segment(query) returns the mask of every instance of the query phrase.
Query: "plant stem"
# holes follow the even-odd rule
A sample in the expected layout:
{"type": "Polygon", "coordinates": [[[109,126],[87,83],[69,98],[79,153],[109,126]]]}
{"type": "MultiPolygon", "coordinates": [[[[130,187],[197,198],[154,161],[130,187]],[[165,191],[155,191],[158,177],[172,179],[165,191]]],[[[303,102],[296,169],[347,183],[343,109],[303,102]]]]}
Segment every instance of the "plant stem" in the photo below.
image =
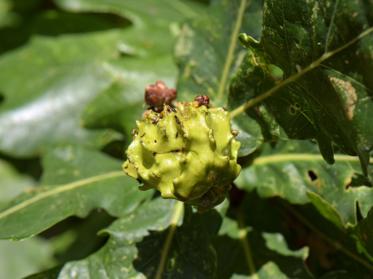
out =
{"type": "Polygon", "coordinates": [[[164,269],[165,267],[168,254],[171,247],[172,241],[175,234],[177,228],[177,224],[178,224],[183,214],[184,209],[184,205],[183,202],[178,201],[175,206],[174,208],[174,212],[172,216],[170,221],[170,225],[165,242],[163,249],[162,249],[160,262],[156,273],[155,279],[161,279],[163,274],[164,269]]]}
{"type": "Polygon", "coordinates": [[[253,277],[251,278],[255,279],[259,278],[258,277],[256,273],[256,269],[255,264],[253,259],[253,255],[251,249],[250,243],[248,239],[248,228],[245,228],[244,218],[242,213],[240,209],[237,214],[237,218],[239,226],[239,237],[242,243],[243,247],[244,253],[246,257],[249,272],[253,277]]]}
{"type": "Polygon", "coordinates": [[[306,226],[313,231],[323,239],[336,249],[343,253],[347,256],[358,262],[365,267],[370,270],[373,271],[373,264],[346,248],[339,242],[333,239],[326,235],[310,222],[297,211],[293,209],[294,208],[282,202],[282,206],[287,210],[294,216],[302,223],[306,226]]]}
{"type": "Polygon", "coordinates": [[[232,111],[230,113],[231,118],[233,118],[240,114],[244,112],[248,109],[254,106],[277,93],[279,89],[280,89],[289,84],[297,80],[303,76],[307,73],[313,70],[322,64],[323,62],[332,57],[336,54],[344,50],[355,43],[373,32],[373,27],[370,27],[353,39],[340,47],[333,50],[325,53],[319,58],[300,71],[293,75],[292,75],[279,83],[267,91],[260,95],[254,98],[249,100],[243,104],[232,111]]]}

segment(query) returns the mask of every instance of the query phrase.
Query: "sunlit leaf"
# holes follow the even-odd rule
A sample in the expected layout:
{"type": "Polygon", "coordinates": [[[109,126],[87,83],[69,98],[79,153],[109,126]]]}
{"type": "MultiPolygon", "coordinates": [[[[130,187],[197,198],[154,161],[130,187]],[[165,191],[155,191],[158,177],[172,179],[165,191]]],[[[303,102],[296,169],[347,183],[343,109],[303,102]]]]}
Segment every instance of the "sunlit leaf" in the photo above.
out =
{"type": "MultiPolygon", "coordinates": [[[[265,2],[263,16],[263,30],[260,42],[256,43],[247,36],[245,44],[249,50],[242,69],[236,77],[237,83],[242,84],[246,81],[251,85],[252,70],[245,70],[254,68],[263,75],[258,84],[263,84],[260,91],[253,91],[247,96],[247,88],[243,86],[235,86],[233,95],[237,96],[241,95],[251,99],[267,90],[277,79],[270,66],[274,64],[281,69],[284,79],[294,76],[313,63],[324,54],[335,55],[330,59],[325,61],[319,67],[274,93],[264,103],[290,138],[304,139],[313,137],[318,141],[321,153],[328,162],[333,163],[334,148],[351,155],[359,155],[365,172],[368,164],[369,152],[373,145],[373,132],[371,123],[373,108],[371,97],[373,86],[370,76],[373,66],[372,46],[373,36],[368,34],[351,45],[349,43],[371,25],[371,17],[364,11],[373,9],[372,4],[361,1],[289,1],[269,0],[265,2]],[[335,50],[344,46],[348,48],[342,52],[335,50]],[[258,59],[264,63],[257,64],[258,59]]],[[[283,81],[277,80],[279,85],[283,81]]]]}
{"type": "Polygon", "coordinates": [[[87,150],[76,147],[69,146],[55,149],[48,153],[43,162],[45,172],[40,186],[25,192],[3,207],[0,213],[0,238],[24,238],[40,232],[60,221],[72,215],[84,217],[94,208],[102,208],[107,210],[110,215],[117,216],[124,215],[137,207],[141,201],[150,196],[152,192],[142,192],[138,190],[137,182],[125,176],[121,169],[121,162],[95,151],[87,150]]]}

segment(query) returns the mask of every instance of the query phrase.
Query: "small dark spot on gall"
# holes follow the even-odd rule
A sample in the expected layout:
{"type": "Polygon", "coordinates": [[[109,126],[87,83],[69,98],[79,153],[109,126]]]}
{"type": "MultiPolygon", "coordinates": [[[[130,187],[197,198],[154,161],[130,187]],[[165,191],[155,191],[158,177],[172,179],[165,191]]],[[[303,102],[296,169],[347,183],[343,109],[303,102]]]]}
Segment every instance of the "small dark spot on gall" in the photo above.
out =
{"type": "Polygon", "coordinates": [[[181,123],[177,116],[175,114],[175,120],[178,125],[182,124],[181,123]]]}

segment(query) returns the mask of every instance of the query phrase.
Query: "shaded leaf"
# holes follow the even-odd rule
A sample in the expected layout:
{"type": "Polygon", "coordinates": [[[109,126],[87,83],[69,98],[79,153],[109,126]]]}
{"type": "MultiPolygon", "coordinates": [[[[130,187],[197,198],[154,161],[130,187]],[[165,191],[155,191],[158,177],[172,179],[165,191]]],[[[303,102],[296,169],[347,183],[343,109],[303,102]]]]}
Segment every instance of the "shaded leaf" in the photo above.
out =
{"type": "Polygon", "coordinates": [[[0,211],[0,238],[24,238],[35,234],[70,216],[75,215],[82,217],[86,216],[90,210],[98,207],[106,209],[112,216],[119,216],[130,212],[137,207],[140,202],[150,196],[152,192],[142,192],[138,190],[137,182],[125,176],[121,169],[121,162],[95,151],[87,150],[70,146],[57,148],[48,153],[43,162],[45,170],[42,181],[42,185],[20,195],[0,211]]]}
{"type": "Polygon", "coordinates": [[[353,186],[353,180],[360,172],[360,164],[358,160],[352,156],[342,155],[336,155],[336,163],[333,165],[329,165],[323,161],[315,145],[306,141],[290,141],[288,142],[283,142],[272,148],[268,146],[264,149],[260,157],[254,160],[251,166],[242,171],[236,182],[241,188],[248,190],[256,190],[261,197],[271,197],[278,196],[287,200],[292,203],[301,204],[312,202],[320,212],[325,217],[340,227],[357,224],[356,205],[357,203],[364,218],[373,204],[373,188],[360,184],[353,186]]]}
{"type": "Polygon", "coordinates": [[[361,221],[354,231],[352,232],[357,244],[357,250],[362,254],[369,258],[372,263],[373,261],[373,211],[371,208],[369,212],[365,219],[361,221]]]}
{"type": "Polygon", "coordinates": [[[0,240],[0,262],[1,278],[22,278],[32,273],[34,273],[49,267],[53,264],[52,257],[52,250],[47,241],[37,238],[33,238],[21,242],[17,242],[4,240],[0,240]]]}
{"type": "Polygon", "coordinates": [[[308,257],[308,248],[304,247],[298,250],[289,249],[287,242],[284,237],[283,231],[285,220],[282,212],[269,201],[263,200],[252,194],[245,198],[240,208],[235,211],[228,217],[224,218],[223,224],[219,232],[219,237],[215,239],[214,244],[216,248],[218,257],[218,278],[292,278],[314,278],[305,265],[305,261],[308,257]]]}
{"type": "Polygon", "coordinates": [[[13,198],[19,194],[24,190],[31,189],[35,182],[30,178],[26,176],[20,174],[10,165],[6,162],[0,159],[0,178],[1,176],[0,185],[0,208],[10,201],[13,198]]]}

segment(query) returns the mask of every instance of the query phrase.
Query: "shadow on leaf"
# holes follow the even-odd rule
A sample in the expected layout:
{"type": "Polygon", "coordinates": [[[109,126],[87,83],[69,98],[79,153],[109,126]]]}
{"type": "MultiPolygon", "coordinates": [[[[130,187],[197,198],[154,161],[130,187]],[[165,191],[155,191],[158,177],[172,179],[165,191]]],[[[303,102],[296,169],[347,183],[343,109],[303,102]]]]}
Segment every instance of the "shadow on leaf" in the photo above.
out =
{"type": "Polygon", "coordinates": [[[214,248],[212,242],[219,229],[221,222],[221,216],[214,210],[201,214],[192,212],[191,208],[187,208],[182,226],[176,228],[169,247],[167,243],[171,228],[158,232],[153,231],[140,242],[136,246],[138,250],[138,255],[133,264],[136,270],[142,273],[148,278],[155,278],[155,275],[162,270],[162,278],[214,278],[217,270],[216,261],[217,263],[217,256],[214,248]],[[163,267],[160,264],[162,256],[165,256],[165,263],[163,267]]]}

